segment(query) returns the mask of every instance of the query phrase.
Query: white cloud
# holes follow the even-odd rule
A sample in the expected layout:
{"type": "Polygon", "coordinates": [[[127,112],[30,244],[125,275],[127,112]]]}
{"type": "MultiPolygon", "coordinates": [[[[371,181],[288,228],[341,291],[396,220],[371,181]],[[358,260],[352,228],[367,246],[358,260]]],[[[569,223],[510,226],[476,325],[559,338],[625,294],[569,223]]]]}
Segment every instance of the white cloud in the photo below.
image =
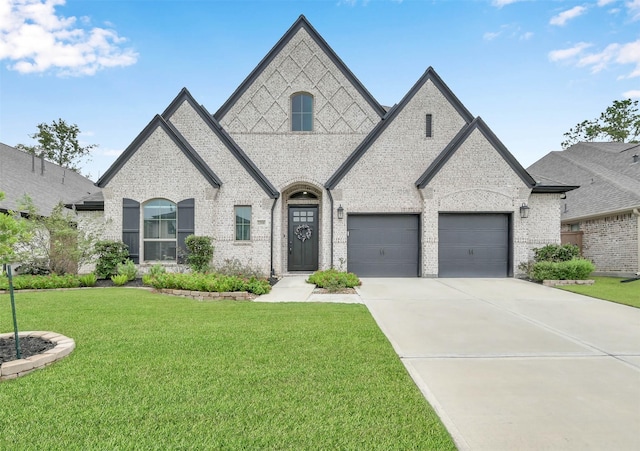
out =
{"type": "Polygon", "coordinates": [[[504,6],[518,2],[523,0],[493,0],[492,3],[492,5],[496,7],[501,8],[504,6]]]}
{"type": "Polygon", "coordinates": [[[489,41],[493,40],[499,36],[500,36],[501,32],[487,32],[483,34],[483,39],[489,41]]]}
{"type": "Polygon", "coordinates": [[[126,39],[119,36],[115,30],[89,26],[90,18],[82,16],[79,20],[74,17],[64,17],[56,14],[55,7],[64,5],[66,0],[0,0],[0,60],[10,60],[9,69],[24,73],[39,73],[52,71],[60,75],[92,75],[103,68],[133,65],[139,56],[132,48],[123,48],[126,39]]]}
{"type": "Polygon", "coordinates": [[[640,77],[640,39],[632,42],[622,44],[618,43],[613,43],[606,46],[602,51],[591,53],[585,53],[586,49],[592,47],[592,44],[581,42],[569,48],[551,51],[548,55],[550,61],[557,62],[564,61],[573,63],[578,67],[589,67],[592,73],[596,73],[609,68],[613,65],[626,66],[631,65],[635,67],[629,73],[618,78],[631,78],[640,77]]]}
{"type": "Polygon", "coordinates": [[[565,49],[556,50],[549,52],[548,58],[552,61],[561,61],[565,60],[570,59],[580,54],[584,50],[592,46],[592,44],[581,42],[572,47],[565,49]]]}
{"type": "Polygon", "coordinates": [[[632,18],[632,20],[639,20],[640,18],[640,0],[633,0],[625,2],[625,5],[627,8],[632,18]]]}
{"type": "Polygon", "coordinates": [[[576,6],[561,13],[551,18],[549,23],[552,25],[563,26],[570,20],[575,18],[585,13],[587,8],[583,6],[576,6]]]}
{"type": "Polygon", "coordinates": [[[524,32],[520,37],[521,40],[527,40],[531,39],[534,35],[534,33],[532,32],[524,32]]]}
{"type": "Polygon", "coordinates": [[[120,155],[123,151],[122,149],[118,150],[114,149],[100,149],[98,153],[101,155],[105,156],[116,157],[120,155]]]}
{"type": "Polygon", "coordinates": [[[597,5],[597,6],[602,7],[612,3],[617,0],[598,0],[597,5]]]}
{"type": "Polygon", "coordinates": [[[629,90],[631,91],[624,92],[623,95],[624,98],[632,98],[630,99],[636,98],[640,98],[640,90],[629,90]]]}

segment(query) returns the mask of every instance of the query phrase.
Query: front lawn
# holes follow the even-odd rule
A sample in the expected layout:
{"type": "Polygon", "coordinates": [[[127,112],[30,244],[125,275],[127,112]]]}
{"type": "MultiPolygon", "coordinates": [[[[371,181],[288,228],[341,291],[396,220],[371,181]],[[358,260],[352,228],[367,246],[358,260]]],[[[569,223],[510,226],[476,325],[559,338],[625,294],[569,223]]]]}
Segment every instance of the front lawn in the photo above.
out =
{"type": "Polygon", "coordinates": [[[586,295],[593,297],[640,308],[640,281],[636,281],[625,283],[620,283],[623,278],[603,277],[592,277],[596,282],[592,285],[572,285],[557,287],[573,292],[586,295]]]}
{"type": "MultiPolygon", "coordinates": [[[[18,379],[0,383],[0,449],[446,449],[455,449],[452,440],[405,370],[394,351],[364,306],[348,304],[267,304],[229,301],[205,303],[133,289],[95,289],[70,291],[15,293],[20,330],[51,330],[76,339],[76,350],[68,357],[47,368],[18,379]]],[[[8,295],[0,295],[0,332],[12,331],[8,295]]]]}

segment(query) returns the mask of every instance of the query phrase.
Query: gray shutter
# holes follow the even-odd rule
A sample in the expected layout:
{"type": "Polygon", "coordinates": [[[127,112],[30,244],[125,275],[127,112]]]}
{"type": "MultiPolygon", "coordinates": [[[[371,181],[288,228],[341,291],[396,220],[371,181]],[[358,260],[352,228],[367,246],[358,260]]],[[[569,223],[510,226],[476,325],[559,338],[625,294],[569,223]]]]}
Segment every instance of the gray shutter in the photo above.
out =
{"type": "Polygon", "coordinates": [[[140,203],[134,200],[126,198],[123,198],[123,219],[122,240],[128,247],[131,260],[138,265],[140,253],[139,251],[140,235],[140,203]]]}
{"type": "Polygon", "coordinates": [[[186,255],[187,251],[185,243],[186,237],[195,233],[195,217],[194,213],[195,207],[195,198],[190,198],[178,202],[177,207],[178,218],[177,219],[177,230],[178,262],[181,263],[180,255],[186,255]]]}

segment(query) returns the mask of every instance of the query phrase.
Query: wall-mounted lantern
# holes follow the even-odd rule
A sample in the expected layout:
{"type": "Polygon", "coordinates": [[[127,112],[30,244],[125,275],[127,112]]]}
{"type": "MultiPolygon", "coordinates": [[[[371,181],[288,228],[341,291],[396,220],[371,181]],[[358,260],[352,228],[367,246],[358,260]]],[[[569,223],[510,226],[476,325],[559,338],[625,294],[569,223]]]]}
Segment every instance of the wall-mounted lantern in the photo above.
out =
{"type": "Polygon", "coordinates": [[[529,217],[530,207],[527,206],[526,203],[523,203],[520,207],[520,217],[523,219],[525,219],[529,217]]]}
{"type": "Polygon", "coordinates": [[[344,209],[341,204],[337,210],[337,215],[338,219],[343,219],[344,215],[344,209]]]}

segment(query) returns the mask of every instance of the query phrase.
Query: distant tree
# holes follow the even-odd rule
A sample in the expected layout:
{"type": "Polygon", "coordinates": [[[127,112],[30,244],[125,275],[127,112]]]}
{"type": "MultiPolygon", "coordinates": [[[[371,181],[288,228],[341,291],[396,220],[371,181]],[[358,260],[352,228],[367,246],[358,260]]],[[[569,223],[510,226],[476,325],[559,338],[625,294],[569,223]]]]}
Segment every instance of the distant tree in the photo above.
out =
{"type": "Polygon", "coordinates": [[[640,135],[640,116],[638,106],[639,100],[626,99],[621,101],[615,100],[597,119],[584,121],[579,123],[564,134],[566,139],[561,143],[563,150],[578,142],[583,141],[592,141],[599,139],[616,142],[638,142],[637,140],[640,135]]]}
{"type": "Polygon", "coordinates": [[[76,124],[68,124],[62,118],[49,124],[43,123],[37,125],[38,132],[29,136],[37,141],[38,145],[30,146],[19,144],[15,147],[36,155],[44,155],[44,158],[61,166],[72,170],[78,172],[80,168],[78,165],[83,158],[89,156],[91,149],[98,147],[92,144],[85,146],[79,145],[78,137],[80,130],[76,124]]]}
{"type": "MultiPolygon", "coordinates": [[[[15,260],[16,255],[15,246],[21,241],[27,241],[30,237],[24,223],[20,218],[19,215],[8,213],[0,213],[0,263],[3,264],[10,263],[15,260]]],[[[3,192],[0,192],[0,200],[4,199],[5,196],[3,192]]]]}

